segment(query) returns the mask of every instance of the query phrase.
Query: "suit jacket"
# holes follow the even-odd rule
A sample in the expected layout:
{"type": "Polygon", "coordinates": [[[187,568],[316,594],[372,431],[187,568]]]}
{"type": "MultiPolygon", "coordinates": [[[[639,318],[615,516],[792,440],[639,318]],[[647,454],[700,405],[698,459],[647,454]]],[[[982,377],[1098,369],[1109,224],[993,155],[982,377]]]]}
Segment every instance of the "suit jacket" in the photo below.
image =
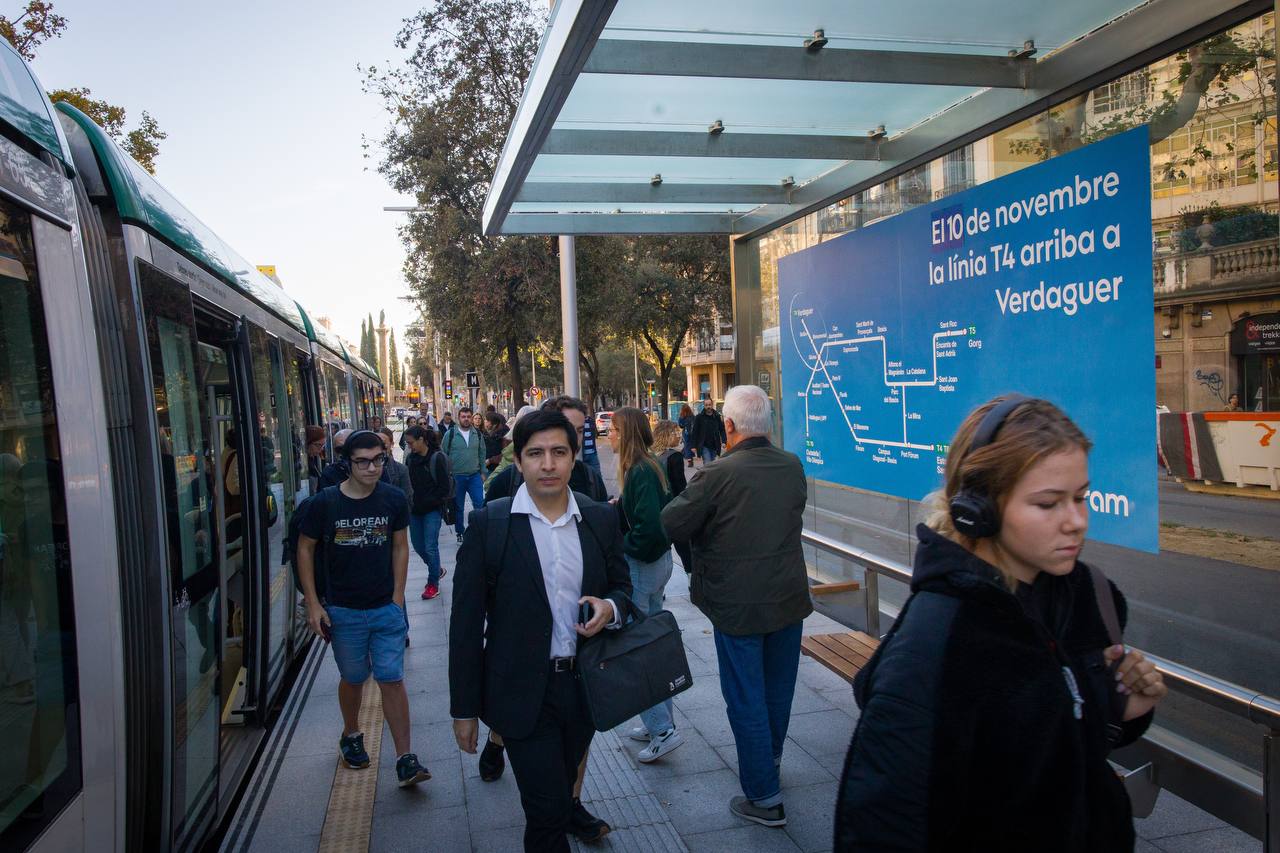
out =
{"type": "MultiPolygon", "coordinates": [[[[507,543],[499,565],[492,569],[496,582],[490,590],[486,579],[485,542],[491,504],[470,514],[463,544],[457,556],[449,637],[449,680],[452,717],[459,719],[478,717],[502,736],[519,739],[530,735],[539,715],[549,675],[552,618],[529,516],[515,513],[510,518],[507,543]]],[[[631,595],[632,588],[614,508],[574,493],[583,519],[577,524],[583,558],[582,594],[605,598],[631,595]]]]}

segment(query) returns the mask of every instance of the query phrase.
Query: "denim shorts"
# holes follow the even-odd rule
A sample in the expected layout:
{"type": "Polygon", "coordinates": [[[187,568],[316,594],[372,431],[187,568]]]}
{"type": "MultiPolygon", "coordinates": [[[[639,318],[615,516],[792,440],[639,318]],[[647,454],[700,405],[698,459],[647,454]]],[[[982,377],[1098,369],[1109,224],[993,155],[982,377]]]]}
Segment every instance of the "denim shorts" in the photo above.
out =
{"type": "Polygon", "coordinates": [[[392,601],[383,607],[365,610],[326,605],[326,609],[331,623],[332,651],[342,679],[352,685],[364,684],[371,672],[377,682],[397,682],[403,680],[405,640],[407,629],[405,611],[392,601]]]}

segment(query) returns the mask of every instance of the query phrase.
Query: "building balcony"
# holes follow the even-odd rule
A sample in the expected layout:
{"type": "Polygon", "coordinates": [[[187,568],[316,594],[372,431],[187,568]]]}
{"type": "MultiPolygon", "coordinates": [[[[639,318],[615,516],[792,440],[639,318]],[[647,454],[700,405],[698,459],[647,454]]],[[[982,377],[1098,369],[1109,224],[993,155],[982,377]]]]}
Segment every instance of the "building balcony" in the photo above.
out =
{"type": "Polygon", "coordinates": [[[687,340],[680,352],[680,358],[683,365],[697,365],[719,363],[732,363],[735,359],[735,335],[729,334],[725,335],[700,337],[693,341],[687,340]]]}
{"type": "Polygon", "coordinates": [[[1274,286],[1280,276],[1280,242],[1273,238],[1209,248],[1189,253],[1181,253],[1156,258],[1153,264],[1154,291],[1156,298],[1179,298],[1204,292],[1233,291],[1256,286],[1274,286]]]}

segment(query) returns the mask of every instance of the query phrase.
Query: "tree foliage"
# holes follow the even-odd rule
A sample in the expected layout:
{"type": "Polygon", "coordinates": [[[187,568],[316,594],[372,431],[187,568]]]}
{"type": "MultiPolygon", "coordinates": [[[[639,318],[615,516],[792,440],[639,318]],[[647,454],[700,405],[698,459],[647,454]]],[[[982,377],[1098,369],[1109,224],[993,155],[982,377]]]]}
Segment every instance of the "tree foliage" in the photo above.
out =
{"type": "Polygon", "coordinates": [[[443,0],[405,21],[395,43],[411,53],[402,67],[365,69],[365,89],[382,97],[392,123],[380,141],[380,171],[397,191],[415,196],[418,206],[400,232],[408,251],[404,269],[411,290],[433,326],[445,336],[454,362],[480,369],[500,355],[517,397],[524,391],[519,355],[547,332],[557,302],[555,265],[551,239],[530,237],[488,237],[481,234],[482,209],[489,183],[537,49],[545,15],[519,0],[443,0]]]}
{"type": "MultiPolygon", "coordinates": [[[[88,87],[74,87],[69,89],[59,89],[48,93],[52,102],[67,102],[86,114],[104,129],[132,157],[149,172],[154,174],[160,144],[167,136],[153,116],[144,110],[138,126],[126,131],[127,111],[102,99],[95,99],[88,87]]],[[[37,49],[46,42],[61,37],[67,26],[67,19],[54,11],[53,3],[43,0],[29,0],[18,16],[11,20],[0,14],[0,34],[10,42],[22,57],[29,62],[35,59],[37,49]]]]}
{"type": "Polygon", "coordinates": [[[45,42],[60,37],[67,26],[66,18],[53,12],[53,4],[44,0],[30,0],[18,16],[12,20],[0,14],[0,35],[9,41],[23,58],[29,62],[35,59],[37,49],[45,42]]]}
{"type": "Polygon", "coordinates": [[[390,330],[390,336],[388,348],[388,368],[389,380],[393,388],[404,388],[401,376],[401,368],[398,355],[394,329],[390,330]]]}

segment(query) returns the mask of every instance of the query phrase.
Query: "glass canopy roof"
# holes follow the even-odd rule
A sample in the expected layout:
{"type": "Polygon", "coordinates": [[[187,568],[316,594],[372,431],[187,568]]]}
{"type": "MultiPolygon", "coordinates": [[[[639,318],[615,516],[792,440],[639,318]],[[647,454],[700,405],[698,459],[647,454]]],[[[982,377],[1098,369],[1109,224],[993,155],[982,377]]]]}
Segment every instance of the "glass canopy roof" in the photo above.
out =
{"type": "Polygon", "coordinates": [[[1068,88],[1146,49],[1153,48],[1240,5],[1238,0],[906,0],[876,4],[843,0],[615,0],[557,0],[498,165],[485,207],[485,233],[755,233],[836,200],[860,184],[1068,88]]]}

